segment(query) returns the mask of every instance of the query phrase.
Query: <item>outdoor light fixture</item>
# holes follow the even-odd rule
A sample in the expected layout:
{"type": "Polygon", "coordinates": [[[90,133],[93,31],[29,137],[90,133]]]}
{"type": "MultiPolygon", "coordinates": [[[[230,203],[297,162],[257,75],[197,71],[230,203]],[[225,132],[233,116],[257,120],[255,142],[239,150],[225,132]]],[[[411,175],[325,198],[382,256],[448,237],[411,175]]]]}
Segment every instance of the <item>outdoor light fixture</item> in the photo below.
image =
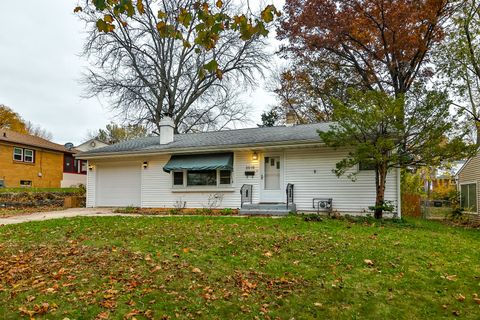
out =
{"type": "Polygon", "coordinates": [[[145,170],[148,166],[148,162],[146,160],[145,162],[143,162],[142,166],[145,170]]]}
{"type": "Polygon", "coordinates": [[[93,165],[89,165],[88,168],[90,171],[94,169],[94,166],[93,165]]]}
{"type": "Polygon", "coordinates": [[[252,156],[252,160],[258,160],[258,155],[256,151],[254,151],[252,156]]]}

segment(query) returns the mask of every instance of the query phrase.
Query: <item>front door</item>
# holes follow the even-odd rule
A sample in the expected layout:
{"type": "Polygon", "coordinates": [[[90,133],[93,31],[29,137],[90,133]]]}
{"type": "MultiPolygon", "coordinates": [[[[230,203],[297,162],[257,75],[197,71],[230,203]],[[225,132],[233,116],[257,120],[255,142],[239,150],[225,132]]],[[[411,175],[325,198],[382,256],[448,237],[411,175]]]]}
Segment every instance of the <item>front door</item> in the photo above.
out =
{"type": "Polygon", "coordinates": [[[263,184],[261,200],[263,202],[283,202],[283,192],[282,188],[283,184],[283,157],[279,154],[265,154],[263,161],[263,184]]]}

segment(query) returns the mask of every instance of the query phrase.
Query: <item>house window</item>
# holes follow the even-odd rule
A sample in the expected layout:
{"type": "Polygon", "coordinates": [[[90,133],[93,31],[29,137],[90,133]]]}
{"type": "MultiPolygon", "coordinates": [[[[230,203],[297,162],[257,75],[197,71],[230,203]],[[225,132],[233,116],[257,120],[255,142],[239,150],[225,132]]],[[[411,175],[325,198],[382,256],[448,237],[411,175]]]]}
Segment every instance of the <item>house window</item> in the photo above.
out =
{"type": "Polygon", "coordinates": [[[462,184],[460,189],[461,195],[461,207],[463,207],[466,211],[473,212],[477,212],[477,198],[476,183],[471,183],[473,184],[462,184]]]}
{"type": "Polygon", "coordinates": [[[87,174],[87,172],[88,166],[87,161],[83,160],[77,160],[81,162],[80,169],[81,167],[81,174],[87,174]]]}
{"type": "Polygon", "coordinates": [[[368,171],[375,170],[375,163],[372,161],[360,161],[358,165],[359,167],[359,171],[368,171]]]}
{"type": "Polygon", "coordinates": [[[15,161],[23,161],[23,150],[22,148],[14,147],[14,151],[13,158],[15,161]]]}
{"type": "Polygon", "coordinates": [[[26,149],[18,147],[14,147],[13,152],[13,159],[14,161],[21,162],[34,163],[34,150],[30,149],[26,149]]]}
{"type": "Polygon", "coordinates": [[[229,170],[220,170],[220,174],[219,172],[220,178],[220,185],[230,185],[231,183],[231,171],[229,170]]]}
{"type": "Polygon", "coordinates": [[[221,187],[230,186],[232,182],[231,173],[233,172],[229,170],[185,170],[183,171],[172,171],[173,183],[173,187],[198,187],[202,186],[215,187],[221,187]]]}
{"type": "Polygon", "coordinates": [[[33,163],[34,161],[34,151],[29,149],[24,149],[24,162],[33,163]]]}
{"type": "Polygon", "coordinates": [[[31,187],[32,185],[32,181],[30,180],[20,180],[20,186],[23,187],[31,187]]]}
{"type": "Polygon", "coordinates": [[[187,174],[187,186],[216,186],[217,184],[217,171],[215,170],[202,170],[198,171],[188,171],[187,174]]]}
{"type": "Polygon", "coordinates": [[[173,182],[174,186],[183,186],[184,184],[184,172],[182,171],[177,171],[173,172],[173,182]]]}

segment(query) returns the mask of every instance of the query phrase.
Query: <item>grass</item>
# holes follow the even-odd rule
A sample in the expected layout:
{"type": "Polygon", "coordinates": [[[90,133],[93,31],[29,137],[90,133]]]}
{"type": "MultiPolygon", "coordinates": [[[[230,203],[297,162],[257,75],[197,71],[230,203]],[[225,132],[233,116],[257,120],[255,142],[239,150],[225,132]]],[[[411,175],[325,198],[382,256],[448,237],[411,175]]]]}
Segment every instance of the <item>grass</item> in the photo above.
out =
{"type": "Polygon", "coordinates": [[[32,193],[72,193],[79,194],[85,192],[80,188],[0,188],[0,193],[19,193],[23,192],[32,193]]]}
{"type": "Polygon", "coordinates": [[[452,212],[452,208],[450,207],[422,207],[423,213],[424,211],[425,216],[429,217],[440,218],[445,218],[452,212]]]}
{"type": "Polygon", "coordinates": [[[122,208],[117,208],[112,212],[119,213],[129,214],[152,215],[202,215],[207,216],[234,215],[238,215],[238,210],[229,208],[220,209],[200,208],[196,208],[192,209],[188,208],[150,208],[128,207],[122,208]]]}
{"type": "Polygon", "coordinates": [[[442,319],[458,315],[463,319],[478,319],[480,307],[475,297],[480,294],[480,234],[478,230],[455,228],[433,221],[410,220],[406,222],[353,222],[325,219],[319,222],[308,222],[299,217],[288,217],[284,219],[223,217],[104,217],[53,220],[0,227],[0,319],[33,318],[56,319],[145,319],[233,319],[442,319]]]}

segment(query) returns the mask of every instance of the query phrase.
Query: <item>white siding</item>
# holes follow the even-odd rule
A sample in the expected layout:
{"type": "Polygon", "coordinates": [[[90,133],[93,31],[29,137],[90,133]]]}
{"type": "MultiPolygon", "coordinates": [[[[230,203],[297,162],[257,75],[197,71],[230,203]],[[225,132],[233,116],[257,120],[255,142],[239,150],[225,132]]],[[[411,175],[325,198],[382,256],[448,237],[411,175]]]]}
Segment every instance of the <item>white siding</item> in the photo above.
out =
{"type": "Polygon", "coordinates": [[[203,208],[211,207],[214,202],[218,203],[213,207],[226,208],[236,208],[240,207],[240,189],[243,184],[253,184],[253,202],[259,202],[259,186],[260,176],[258,168],[258,161],[251,160],[252,152],[235,152],[234,157],[234,168],[232,186],[229,191],[218,191],[213,188],[208,191],[202,192],[181,192],[172,190],[172,178],[170,174],[163,171],[163,168],[170,158],[170,155],[161,156],[150,159],[148,167],[142,173],[142,207],[160,207],[171,208],[184,205],[188,208],[203,208]],[[246,178],[244,173],[247,166],[253,165],[257,168],[257,172],[254,178],[246,178]]]}
{"type": "MultiPolygon", "coordinates": [[[[87,171],[86,192],[86,207],[95,207],[96,205],[95,197],[96,193],[96,170],[92,169],[92,170],[88,169],[87,171]]],[[[91,164],[89,160],[87,164],[89,168],[91,164]]]]}
{"type": "MultiPolygon", "coordinates": [[[[307,211],[312,210],[312,198],[317,197],[332,197],[334,208],[343,213],[361,213],[375,203],[375,179],[373,171],[361,171],[357,176],[357,181],[353,182],[346,176],[337,178],[332,171],[336,163],[345,156],[345,152],[337,151],[324,147],[308,148],[283,150],[284,154],[283,184],[281,192],[283,193],[287,183],[293,183],[295,187],[295,202],[299,211],[307,211]]],[[[240,189],[243,184],[253,184],[253,203],[260,203],[260,198],[262,182],[261,178],[262,174],[261,162],[266,151],[258,151],[259,160],[252,160],[253,151],[239,151],[234,153],[234,171],[232,175],[232,187],[227,191],[213,188],[200,192],[188,192],[172,189],[172,177],[162,169],[171,157],[168,155],[161,155],[138,160],[138,169],[143,161],[148,161],[148,167],[138,172],[141,207],[171,208],[185,205],[188,208],[197,208],[212,207],[212,200],[217,196],[218,202],[215,207],[222,208],[240,208],[240,189]],[[248,178],[243,174],[253,166],[255,171],[255,176],[248,178]]],[[[94,170],[88,172],[87,181],[87,206],[99,206],[102,202],[97,200],[102,192],[98,190],[98,184],[103,177],[98,175],[104,167],[113,166],[120,177],[124,169],[117,163],[103,163],[96,165],[94,170]]],[[[386,199],[397,202],[397,170],[393,170],[389,173],[387,181],[386,199]]],[[[133,195],[124,193],[122,197],[131,204],[133,195]]]]}
{"type": "MultiPolygon", "coordinates": [[[[340,161],[346,154],[345,152],[332,150],[325,147],[319,147],[314,149],[297,149],[287,150],[285,153],[286,164],[285,165],[285,183],[294,183],[294,190],[295,202],[298,210],[302,211],[313,210],[312,205],[312,199],[315,197],[333,198],[333,207],[340,212],[349,213],[359,213],[367,209],[375,203],[375,175],[374,171],[360,171],[356,177],[354,182],[346,175],[339,178],[332,172],[336,163],[340,161]]],[[[391,170],[387,177],[387,183],[385,195],[386,200],[397,201],[397,170],[391,170]]],[[[357,169],[352,169],[353,173],[357,169]]]]}

